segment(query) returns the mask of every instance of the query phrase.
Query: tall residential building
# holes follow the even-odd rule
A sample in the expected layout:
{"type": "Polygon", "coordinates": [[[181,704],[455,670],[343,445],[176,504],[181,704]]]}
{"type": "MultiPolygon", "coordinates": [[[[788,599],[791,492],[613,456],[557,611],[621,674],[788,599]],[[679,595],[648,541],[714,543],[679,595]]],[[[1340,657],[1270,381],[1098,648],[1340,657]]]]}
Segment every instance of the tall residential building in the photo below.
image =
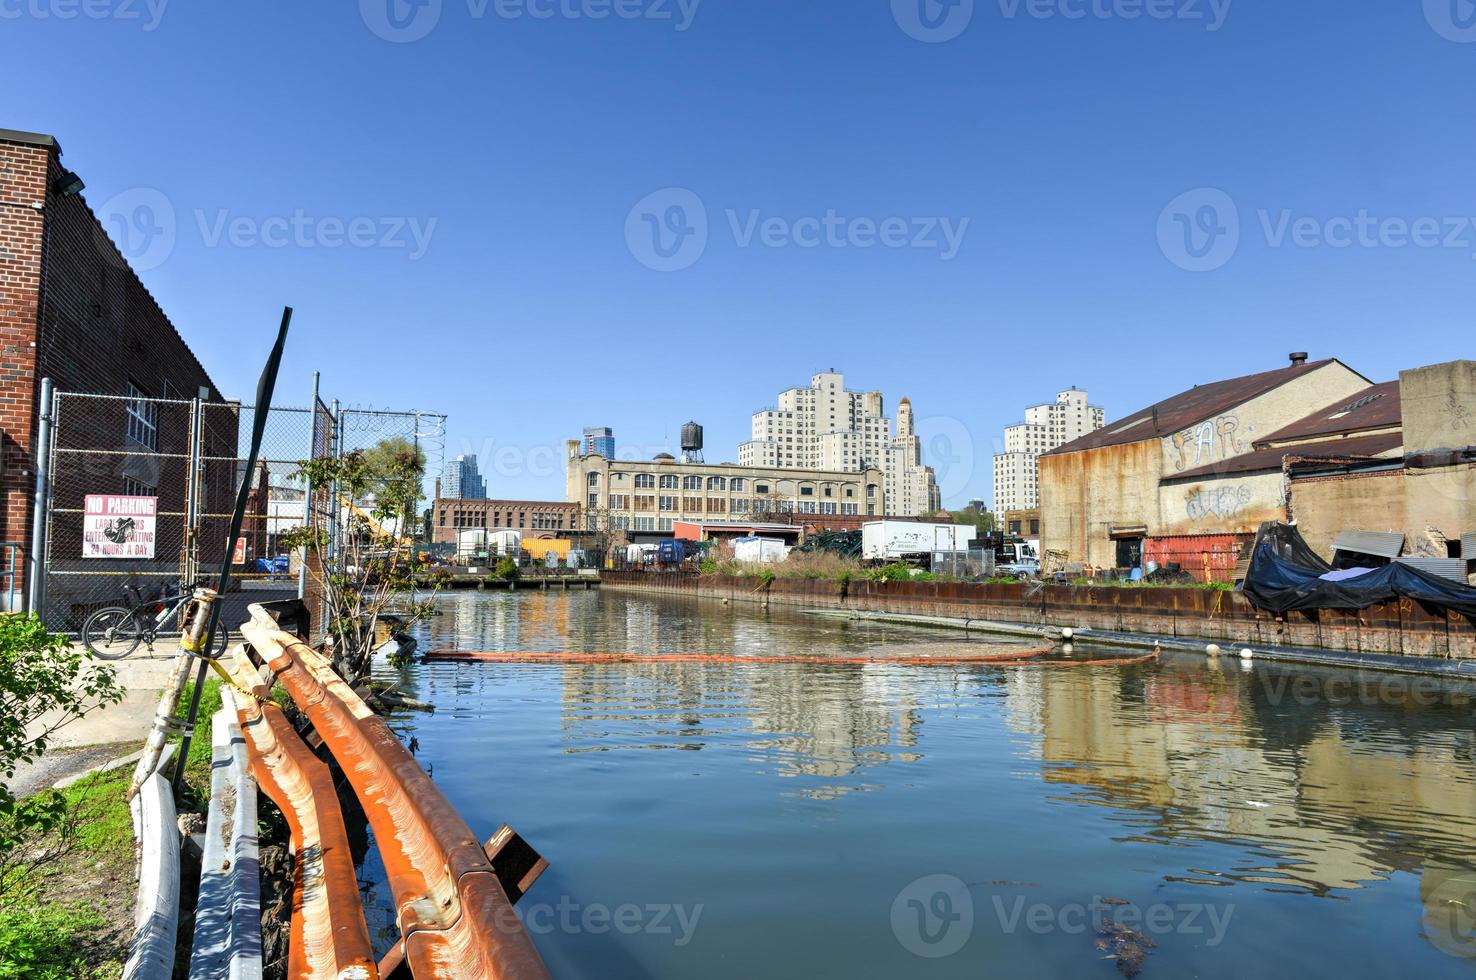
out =
{"type": "Polygon", "coordinates": [[[615,455],[615,441],[612,428],[607,427],[588,427],[583,430],[582,451],[583,455],[600,455],[607,459],[613,459],[615,455]]]}
{"type": "Polygon", "coordinates": [[[739,466],[774,467],[857,473],[873,466],[884,471],[887,488],[887,513],[912,517],[929,511],[938,495],[932,470],[921,463],[920,442],[913,431],[911,404],[904,398],[901,411],[905,412],[907,423],[893,438],[891,419],[885,415],[881,391],[858,392],[845,389],[843,374],[832,370],[814,375],[808,388],[792,388],[780,393],[776,405],[752,415],[751,440],[739,446],[739,466]]]}
{"type": "Polygon", "coordinates": [[[1041,455],[1103,427],[1105,420],[1104,409],[1089,404],[1087,392],[1073,387],[1057,394],[1056,401],[1026,408],[1024,421],[1004,429],[1004,451],[993,458],[994,491],[994,510],[996,514],[1012,511],[1033,510],[1039,508],[1038,460],[1041,455]]]}
{"type": "Polygon", "coordinates": [[[933,469],[923,464],[921,457],[921,442],[915,431],[913,412],[910,399],[904,396],[899,403],[897,421],[897,434],[889,443],[884,460],[885,499],[888,505],[888,513],[900,516],[917,516],[933,513],[941,508],[941,498],[933,469]]]}
{"type": "Polygon", "coordinates": [[[481,500],[487,497],[485,481],[479,473],[478,463],[475,455],[463,454],[452,459],[447,466],[442,494],[444,499],[456,499],[481,500]]]}

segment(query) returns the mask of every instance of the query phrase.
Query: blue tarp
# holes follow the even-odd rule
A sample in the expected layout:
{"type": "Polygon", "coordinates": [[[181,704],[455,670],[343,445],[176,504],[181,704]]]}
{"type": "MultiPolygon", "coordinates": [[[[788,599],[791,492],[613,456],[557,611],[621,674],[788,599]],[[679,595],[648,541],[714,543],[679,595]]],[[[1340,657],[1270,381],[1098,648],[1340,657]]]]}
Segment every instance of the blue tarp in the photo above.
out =
{"type": "Polygon", "coordinates": [[[1294,610],[1333,609],[1357,610],[1406,597],[1433,606],[1452,609],[1476,619],[1476,590],[1396,562],[1344,581],[1329,581],[1323,578],[1331,568],[1309,548],[1293,526],[1272,523],[1260,528],[1242,591],[1256,607],[1280,614],[1294,610]]]}

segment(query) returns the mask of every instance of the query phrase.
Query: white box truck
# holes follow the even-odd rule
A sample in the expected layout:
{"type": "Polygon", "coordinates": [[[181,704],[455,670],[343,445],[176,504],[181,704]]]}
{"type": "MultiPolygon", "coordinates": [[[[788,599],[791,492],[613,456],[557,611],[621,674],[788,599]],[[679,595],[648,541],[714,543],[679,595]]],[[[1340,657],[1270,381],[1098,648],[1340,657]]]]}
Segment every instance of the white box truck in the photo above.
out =
{"type": "Polygon", "coordinates": [[[974,525],[888,520],[863,523],[862,558],[869,560],[891,561],[909,555],[933,554],[939,552],[967,552],[970,541],[978,536],[974,525]]]}

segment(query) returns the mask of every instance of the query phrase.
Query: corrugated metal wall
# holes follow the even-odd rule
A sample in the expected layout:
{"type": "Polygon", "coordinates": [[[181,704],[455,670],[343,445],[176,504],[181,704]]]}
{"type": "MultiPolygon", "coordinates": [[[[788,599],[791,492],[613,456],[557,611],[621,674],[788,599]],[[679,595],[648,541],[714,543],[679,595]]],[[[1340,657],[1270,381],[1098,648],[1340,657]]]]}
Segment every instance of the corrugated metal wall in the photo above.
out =
{"type": "Polygon", "coordinates": [[[1198,582],[1233,582],[1235,566],[1240,557],[1242,546],[1254,540],[1254,534],[1209,534],[1177,536],[1151,537],[1144,542],[1143,563],[1156,562],[1161,567],[1174,563],[1198,582]]]}

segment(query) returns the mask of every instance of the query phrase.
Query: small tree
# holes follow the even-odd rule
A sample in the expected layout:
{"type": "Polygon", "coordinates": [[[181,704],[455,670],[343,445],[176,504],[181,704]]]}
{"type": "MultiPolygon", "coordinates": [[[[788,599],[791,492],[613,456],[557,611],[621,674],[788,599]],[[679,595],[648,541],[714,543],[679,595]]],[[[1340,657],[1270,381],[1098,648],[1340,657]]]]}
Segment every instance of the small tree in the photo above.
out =
{"type": "Polygon", "coordinates": [[[63,636],[50,635],[36,616],[0,615],[0,895],[30,879],[26,871],[51,858],[51,853],[21,846],[34,835],[54,830],[68,818],[64,798],[53,790],[18,800],[6,786],[19,767],[44,755],[58,731],[96,708],[120,702],[124,694],[112,668],[99,664],[63,636]]]}
{"type": "Polygon", "coordinates": [[[406,439],[388,439],[369,450],[304,462],[299,473],[336,500],[338,507],[308,508],[308,524],[283,535],[287,547],[305,547],[311,556],[307,566],[328,603],[325,630],[335,669],[350,682],[367,675],[380,624],[392,614],[400,631],[432,612],[431,597],[417,600],[412,527],[409,521],[420,501],[425,459],[421,451],[406,439]]]}

